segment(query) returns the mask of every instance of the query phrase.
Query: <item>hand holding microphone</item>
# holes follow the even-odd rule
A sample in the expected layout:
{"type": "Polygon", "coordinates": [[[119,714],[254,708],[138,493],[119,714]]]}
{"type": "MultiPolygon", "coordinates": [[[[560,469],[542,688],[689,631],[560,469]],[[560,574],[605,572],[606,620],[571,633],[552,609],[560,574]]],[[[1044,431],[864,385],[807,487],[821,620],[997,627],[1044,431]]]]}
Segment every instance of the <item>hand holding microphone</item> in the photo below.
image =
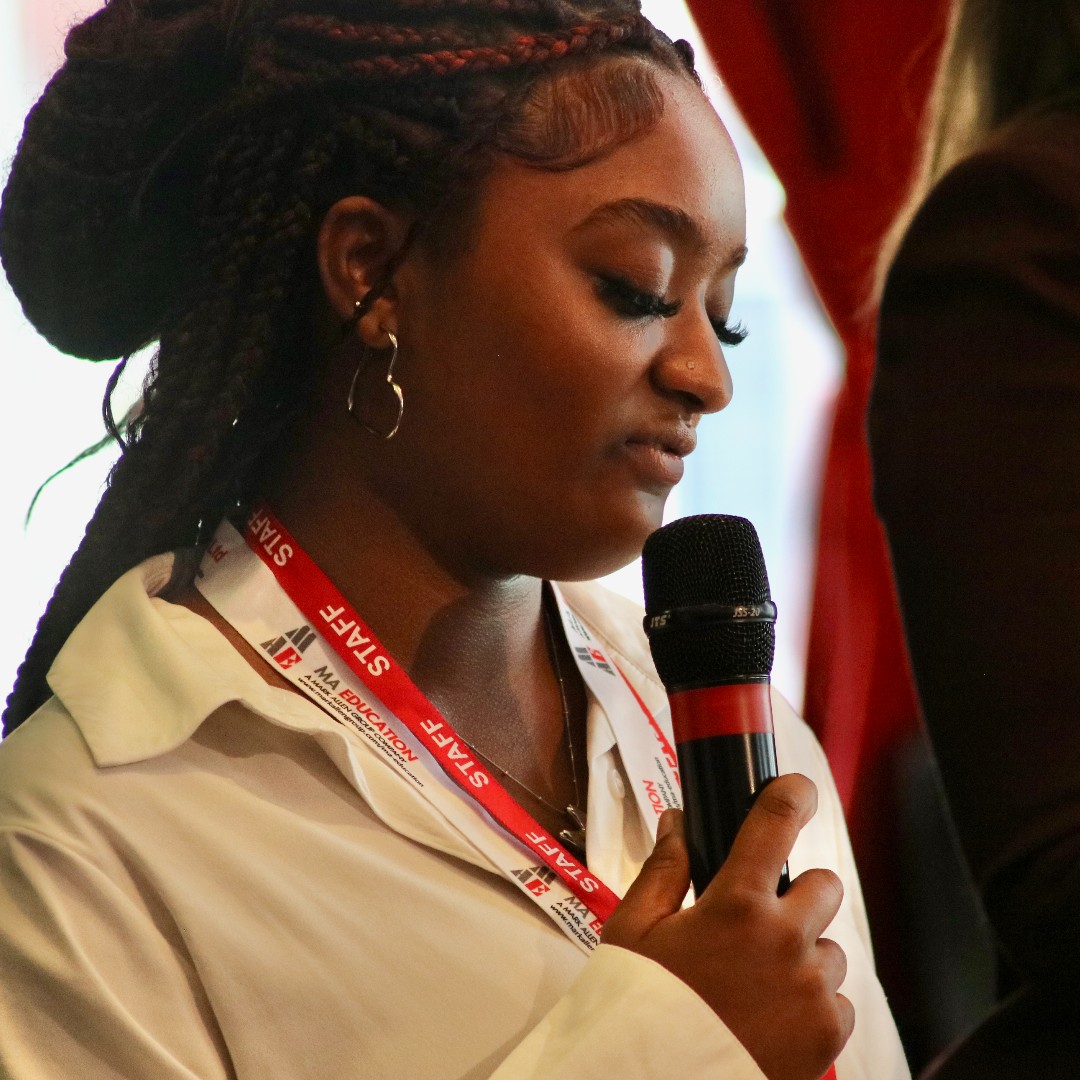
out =
{"type": "Polygon", "coordinates": [[[855,1025],[852,1004],[837,992],[846,974],[846,956],[837,944],[820,936],[838,911],[844,889],[837,875],[826,869],[808,870],[788,886],[786,862],[798,833],[816,811],[816,788],[805,776],[777,776],[768,683],[773,659],[775,610],[756,532],[745,519],[715,515],[681,519],[655,533],[645,546],[646,627],[656,666],[670,696],[686,817],[670,810],[662,819],[656,848],[604,930],[603,940],[652,958],[692,987],[712,1007],[771,1080],[818,1080],[842,1049],[855,1025]],[[692,876],[697,901],[691,908],[680,909],[692,876]]]}
{"type": "Polygon", "coordinates": [[[649,957],[688,984],[720,1017],[770,1080],[819,1080],[845,1045],[854,1027],[854,1009],[837,991],[846,974],[846,956],[838,944],[820,936],[839,910],[843,884],[830,870],[814,869],[801,874],[782,897],[775,884],[797,835],[816,810],[816,788],[807,778],[792,773],[772,781],[752,807],[725,863],[692,907],[680,909],[690,882],[688,854],[679,810],[664,813],[657,845],[603,931],[602,940],[649,957]]]}

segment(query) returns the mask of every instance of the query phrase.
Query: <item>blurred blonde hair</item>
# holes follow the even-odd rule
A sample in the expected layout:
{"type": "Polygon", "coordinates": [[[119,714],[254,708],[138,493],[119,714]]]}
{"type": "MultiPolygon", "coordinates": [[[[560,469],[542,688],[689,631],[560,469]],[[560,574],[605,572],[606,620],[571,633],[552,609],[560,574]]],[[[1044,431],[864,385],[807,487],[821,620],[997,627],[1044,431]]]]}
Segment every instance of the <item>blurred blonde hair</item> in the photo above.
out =
{"type": "Polygon", "coordinates": [[[887,271],[917,210],[933,186],[952,166],[975,151],[1000,129],[1032,113],[1049,109],[1073,99],[1080,101],[1080,0],[954,0],[941,60],[924,115],[924,136],[918,167],[908,195],[881,242],[875,281],[875,299],[879,300],[887,271]]]}

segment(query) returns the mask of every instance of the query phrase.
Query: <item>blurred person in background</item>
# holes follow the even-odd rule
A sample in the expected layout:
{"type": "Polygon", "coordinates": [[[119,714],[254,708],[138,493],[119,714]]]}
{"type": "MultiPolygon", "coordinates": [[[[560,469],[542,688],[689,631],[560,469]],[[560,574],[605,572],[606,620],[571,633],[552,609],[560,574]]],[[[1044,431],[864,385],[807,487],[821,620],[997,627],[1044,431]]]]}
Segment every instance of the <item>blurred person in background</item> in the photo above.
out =
{"type": "Polygon", "coordinates": [[[955,829],[1000,948],[1000,1009],[930,1068],[940,1078],[1074,1077],[1080,1069],[1080,727],[1080,220],[1080,3],[1075,0],[957,0],[929,119],[924,169],[895,233],[882,288],[878,357],[869,415],[876,506],[886,528],[917,687],[955,829]]]}

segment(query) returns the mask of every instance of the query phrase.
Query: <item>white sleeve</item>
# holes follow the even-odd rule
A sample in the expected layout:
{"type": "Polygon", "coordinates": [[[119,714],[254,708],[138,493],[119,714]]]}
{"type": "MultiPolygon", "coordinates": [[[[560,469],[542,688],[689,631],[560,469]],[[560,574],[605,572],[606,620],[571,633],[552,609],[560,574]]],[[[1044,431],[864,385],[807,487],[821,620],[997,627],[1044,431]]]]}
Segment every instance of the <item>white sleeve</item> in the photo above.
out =
{"type": "MultiPolygon", "coordinates": [[[[0,829],[0,1075],[10,1080],[217,1080],[236,1079],[229,1051],[178,928],[151,884],[121,862],[108,874],[73,844],[58,842],[29,827],[0,829]]],[[[762,1074],[744,1048],[694,991],[654,962],[615,946],[600,946],[565,993],[513,1049],[493,1074],[493,1080],[562,1080],[566,1077],[629,1080],[762,1080],[762,1074]]],[[[793,852],[792,871],[813,865],[833,867],[845,882],[846,900],[828,933],[847,951],[850,969],[844,990],[856,1008],[856,1032],[838,1061],[838,1080],[909,1080],[894,1024],[874,972],[864,908],[839,802],[821,749],[801,721],[776,717],[782,768],[804,771],[819,785],[820,809],[793,852]]]]}
{"type": "Polygon", "coordinates": [[[620,947],[603,944],[589,960],[570,989],[493,1074],[493,1080],[609,1080],[672,1080],[763,1080],[764,1076],[746,1050],[693,989],[652,961],[620,947]]]}
{"type": "Polygon", "coordinates": [[[148,1080],[224,1080],[231,1075],[227,1054],[192,969],[178,955],[151,912],[138,907],[121,887],[81,855],[29,829],[0,829],[0,1075],[7,1080],[148,1080]]]}

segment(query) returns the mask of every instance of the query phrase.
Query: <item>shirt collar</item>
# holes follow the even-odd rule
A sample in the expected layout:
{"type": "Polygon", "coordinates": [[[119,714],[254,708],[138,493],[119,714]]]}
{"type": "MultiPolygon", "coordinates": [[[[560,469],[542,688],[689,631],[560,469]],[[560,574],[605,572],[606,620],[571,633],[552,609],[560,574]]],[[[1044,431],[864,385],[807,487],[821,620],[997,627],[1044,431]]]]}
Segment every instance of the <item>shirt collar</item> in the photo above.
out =
{"type": "Polygon", "coordinates": [[[213,711],[232,700],[266,704],[268,693],[285,694],[267,685],[235,650],[223,646],[224,638],[210,623],[184,608],[155,598],[171,579],[175,558],[170,554],[152,558],[121,577],[99,600],[71,634],[46,676],[51,689],[74,719],[99,767],[128,764],[166,753],[184,743],[213,711]]]}
{"type": "MultiPolygon", "coordinates": [[[[98,766],[128,764],[166,753],[186,741],[210,713],[229,701],[242,700],[262,712],[272,699],[275,710],[291,695],[268,685],[207,621],[182,607],[155,598],[171,580],[176,556],[168,554],[149,559],[120,578],[99,600],[72,633],[49,670],[47,682],[75,720],[98,766]]],[[[653,670],[645,636],[640,629],[641,610],[631,602],[591,584],[573,583],[559,586],[570,605],[620,663],[620,668],[654,714],[666,710],[666,695],[653,670]]]]}
{"type": "Polygon", "coordinates": [[[593,635],[597,637],[654,716],[667,712],[668,704],[666,692],[655,670],[643,624],[644,612],[638,604],[593,582],[559,583],[559,588],[570,607],[593,635]]]}

